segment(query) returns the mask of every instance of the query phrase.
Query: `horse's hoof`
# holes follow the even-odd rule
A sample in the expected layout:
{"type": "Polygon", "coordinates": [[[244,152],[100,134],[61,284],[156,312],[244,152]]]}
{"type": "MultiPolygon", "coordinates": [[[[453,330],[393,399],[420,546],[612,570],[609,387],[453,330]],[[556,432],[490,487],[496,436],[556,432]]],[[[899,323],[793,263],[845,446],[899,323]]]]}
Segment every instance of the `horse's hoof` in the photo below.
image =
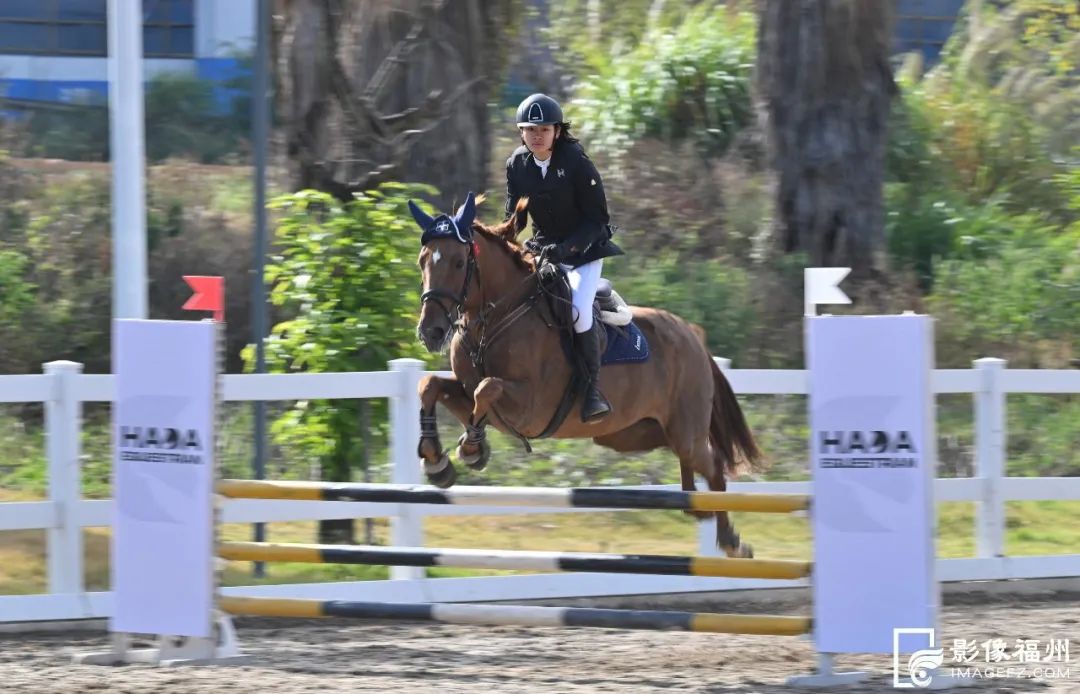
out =
{"type": "Polygon", "coordinates": [[[479,451],[472,455],[466,455],[463,451],[463,445],[467,435],[462,434],[458,442],[458,446],[456,452],[457,459],[462,462],[474,471],[481,471],[485,469],[490,459],[491,451],[490,445],[485,437],[479,441],[479,451]]]}
{"type": "Polygon", "coordinates": [[[740,543],[736,548],[724,548],[725,553],[732,558],[753,558],[754,555],[753,550],[751,545],[747,543],[740,543]]]}
{"type": "Polygon", "coordinates": [[[435,486],[444,489],[451,487],[456,482],[457,478],[456,470],[451,462],[445,452],[444,452],[436,465],[430,466],[436,470],[434,472],[425,470],[428,481],[435,486]]]}

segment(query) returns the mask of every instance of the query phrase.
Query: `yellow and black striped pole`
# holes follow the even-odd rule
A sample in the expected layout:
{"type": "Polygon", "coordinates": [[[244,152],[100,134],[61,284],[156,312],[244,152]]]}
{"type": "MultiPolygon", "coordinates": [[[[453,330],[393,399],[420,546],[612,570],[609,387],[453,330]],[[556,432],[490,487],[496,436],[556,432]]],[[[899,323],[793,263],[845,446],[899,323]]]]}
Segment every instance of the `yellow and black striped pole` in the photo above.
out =
{"type": "Polygon", "coordinates": [[[708,512],[731,511],[770,513],[787,513],[809,509],[809,496],[800,494],[769,494],[638,489],[598,488],[461,487],[446,489],[424,486],[377,484],[232,480],[222,480],[217,487],[218,493],[230,498],[348,501],[378,503],[446,504],[480,506],[533,506],[590,508],[691,510],[708,512]]]}
{"type": "Polygon", "coordinates": [[[811,575],[811,563],[803,561],[710,557],[574,553],[523,551],[410,548],[364,546],[238,542],[224,542],[218,546],[218,556],[227,560],[248,561],[352,564],[396,566],[445,567],[510,570],[619,573],[777,579],[798,579],[811,575]]]}
{"type": "Polygon", "coordinates": [[[224,611],[235,616],[254,616],[312,618],[328,617],[385,620],[426,621],[453,624],[576,627],[645,630],[661,630],[763,635],[795,636],[810,633],[812,618],[800,616],[750,615],[633,610],[525,606],[428,603],[412,604],[260,598],[220,597],[218,605],[224,611]]]}

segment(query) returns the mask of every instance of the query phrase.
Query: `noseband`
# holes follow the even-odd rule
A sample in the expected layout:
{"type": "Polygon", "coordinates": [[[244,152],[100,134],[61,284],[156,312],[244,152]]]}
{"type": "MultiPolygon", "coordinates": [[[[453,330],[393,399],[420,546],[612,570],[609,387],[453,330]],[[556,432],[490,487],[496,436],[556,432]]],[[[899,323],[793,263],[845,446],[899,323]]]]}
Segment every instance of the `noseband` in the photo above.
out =
{"type": "Polygon", "coordinates": [[[476,261],[474,243],[468,243],[468,256],[464,281],[461,291],[457,294],[438,288],[429,289],[421,294],[421,305],[431,301],[443,311],[452,328],[462,316],[464,305],[467,299],[472,278],[474,274],[479,274],[476,261]],[[444,304],[443,299],[451,301],[450,309],[444,304]],[[457,317],[453,316],[456,310],[457,317]]]}

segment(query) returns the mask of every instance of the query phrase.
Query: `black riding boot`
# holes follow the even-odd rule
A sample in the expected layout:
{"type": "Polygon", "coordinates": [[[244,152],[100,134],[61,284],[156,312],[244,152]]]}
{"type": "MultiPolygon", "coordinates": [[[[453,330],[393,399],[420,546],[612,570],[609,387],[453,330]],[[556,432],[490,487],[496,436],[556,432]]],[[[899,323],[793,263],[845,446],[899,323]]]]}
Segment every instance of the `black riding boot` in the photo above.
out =
{"type": "Polygon", "coordinates": [[[584,375],[587,380],[581,414],[582,423],[601,419],[611,412],[611,406],[597,387],[599,376],[601,359],[599,330],[603,328],[594,320],[592,328],[587,332],[575,334],[575,343],[585,371],[584,375]]]}

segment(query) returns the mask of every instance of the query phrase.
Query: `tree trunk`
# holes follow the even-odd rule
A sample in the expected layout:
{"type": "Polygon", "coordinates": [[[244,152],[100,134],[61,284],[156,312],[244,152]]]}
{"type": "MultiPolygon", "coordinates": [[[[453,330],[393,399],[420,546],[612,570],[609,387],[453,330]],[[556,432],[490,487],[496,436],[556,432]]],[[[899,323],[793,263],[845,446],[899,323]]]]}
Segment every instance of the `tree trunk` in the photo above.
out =
{"type": "MultiPolygon", "coordinates": [[[[353,470],[355,463],[356,448],[354,444],[354,432],[344,427],[336,426],[331,433],[338,439],[329,460],[324,461],[321,469],[323,482],[353,483],[353,470]]],[[[322,544],[338,544],[351,545],[356,544],[354,520],[349,518],[320,520],[318,526],[318,542],[322,544]]],[[[354,411],[354,407],[344,406],[340,409],[347,412],[354,411]]],[[[357,417],[351,417],[354,423],[357,417]]]]}
{"type": "Polygon", "coordinates": [[[319,188],[344,200],[387,179],[429,183],[441,190],[440,205],[462,200],[468,190],[483,190],[487,183],[490,131],[486,105],[497,91],[510,49],[507,37],[520,13],[520,0],[407,0],[392,3],[380,0],[279,0],[280,15],[274,42],[276,69],[293,186],[319,188]]]}
{"type": "Polygon", "coordinates": [[[892,3],[860,0],[764,0],[761,6],[756,82],[759,114],[768,143],[770,164],[776,174],[775,249],[782,253],[805,252],[812,266],[852,266],[854,277],[876,276],[884,267],[884,219],[882,193],[889,109],[896,88],[888,61],[892,3]]]}

